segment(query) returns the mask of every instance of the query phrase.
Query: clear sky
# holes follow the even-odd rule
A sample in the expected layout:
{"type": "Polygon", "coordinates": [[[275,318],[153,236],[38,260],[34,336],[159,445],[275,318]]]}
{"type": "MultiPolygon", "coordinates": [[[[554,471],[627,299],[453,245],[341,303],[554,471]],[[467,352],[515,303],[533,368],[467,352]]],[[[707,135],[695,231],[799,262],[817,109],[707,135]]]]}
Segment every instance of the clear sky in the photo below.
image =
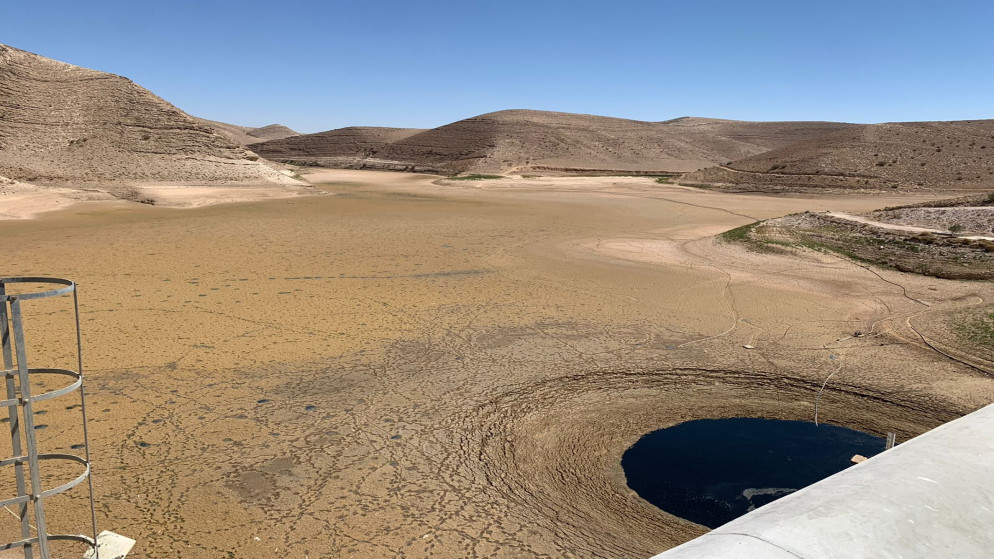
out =
{"type": "Polygon", "coordinates": [[[994,1],[879,0],[591,1],[279,0],[221,0],[7,1],[0,11],[0,42],[70,63],[126,76],[193,115],[250,126],[279,122],[306,133],[352,125],[432,127],[490,111],[515,108],[564,111],[661,121],[685,115],[752,120],[831,120],[857,122],[994,118],[994,1]]]}

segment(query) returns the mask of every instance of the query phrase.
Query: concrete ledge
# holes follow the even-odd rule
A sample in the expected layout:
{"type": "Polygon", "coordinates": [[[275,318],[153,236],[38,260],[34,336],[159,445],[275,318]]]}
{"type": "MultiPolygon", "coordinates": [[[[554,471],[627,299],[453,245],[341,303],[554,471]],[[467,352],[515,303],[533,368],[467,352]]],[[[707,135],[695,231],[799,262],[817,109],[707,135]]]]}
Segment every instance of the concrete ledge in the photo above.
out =
{"type": "Polygon", "coordinates": [[[797,558],[808,559],[865,557],[884,558],[934,557],[983,558],[994,557],[994,404],[939,427],[879,455],[741,517],[683,545],[658,555],[653,559],[722,558],[797,558]]]}

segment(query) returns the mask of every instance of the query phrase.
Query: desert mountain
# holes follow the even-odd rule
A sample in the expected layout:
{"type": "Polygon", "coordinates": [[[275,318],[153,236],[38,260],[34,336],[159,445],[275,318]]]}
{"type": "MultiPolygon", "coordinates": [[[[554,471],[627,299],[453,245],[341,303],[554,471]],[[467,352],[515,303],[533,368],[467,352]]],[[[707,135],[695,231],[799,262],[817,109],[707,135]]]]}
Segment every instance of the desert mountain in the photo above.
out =
{"type": "Polygon", "coordinates": [[[255,128],[236,125],[199,118],[197,118],[198,121],[211,127],[237,144],[244,147],[252,144],[270,140],[276,140],[300,135],[299,133],[283,125],[277,124],[271,124],[263,127],[255,128]]]}
{"type": "Polygon", "coordinates": [[[731,163],[726,166],[707,169],[684,176],[684,181],[691,183],[724,184],[737,189],[794,189],[798,187],[867,188],[942,188],[973,189],[994,187],[994,120],[891,123],[859,126],[789,145],[731,163]]]}
{"type": "Polygon", "coordinates": [[[299,133],[286,126],[278,124],[272,124],[254,129],[247,132],[248,136],[256,138],[260,141],[265,141],[285,138],[299,135],[299,133]]]}
{"type": "Polygon", "coordinates": [[[681,127],[704,134],[728,138],[758,146],[766,150],[780,148],[794,143],[824,136],[829,133],[856,129],[862,126],[857,124],[812,121],[774,122],[759,122],[691,117],[683,117],[662,123],[675,128],[681,127]]]}
{"type": "Polygon", "coordinates": [[[414,129],[375,127],[349,127],[330,131],[271,140],[260,143],[250,144],[249,148],[269,159],[291,162],[295,161],[316,162],[326,166],[351,166],[354,161],[374,157],[389,144],[424,131],[423,129],[414,129]]]}
{"type": "Polygon", "coordinates": [[[34,184],[77,187],[98,187],[118,195],[129,196],[128,185],[159,182],[210,183],[216,182],[249,183],[289,183],[296,182],[263,162],[255,155],[126,78],[67,64],[0,44],[0,176],[34,184]]]}
{"type": "Polygon", "coordinates": [[[803,122],[759,123],[687,118],[664,122],[647,122],[589,115],[526,110],[507,110],[473,117],[430,130],[349,128],[252,145],[251,149],[270,159],[334,166],[395,169],[446,173],[471,172],[584,171],[660,172],[687,172],[761,153],[794,141],[811,138],[852,127],[848,124],[803,122]]]}

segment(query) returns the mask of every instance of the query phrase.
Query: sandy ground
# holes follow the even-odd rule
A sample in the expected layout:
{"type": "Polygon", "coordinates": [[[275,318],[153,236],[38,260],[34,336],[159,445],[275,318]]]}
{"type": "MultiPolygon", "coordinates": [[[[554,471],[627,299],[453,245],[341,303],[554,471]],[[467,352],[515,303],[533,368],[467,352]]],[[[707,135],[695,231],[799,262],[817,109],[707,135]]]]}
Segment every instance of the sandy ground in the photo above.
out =
{"type": "MultiPolygon", "coordinates": [[[[79,281],[100,526],[138,539],[133,557],[648,557],[705,531],[652,507],[628,490],[619,461],[625,449],[649,431],[694,418],[741,416],[805,419],[823,421],[906,438],[994,400],[994,381],[974,367],[994,369],[994,355],[962,355],[949,338],[930,348],[919,335],[944,317],[994,300],[991,284],[940,280],[866,268],[823,254],[795,257],[755,254],[711,239],[714,233],[752,221],[803,210],[863,212],[927,197],[816,198],[732,195],[659,185],[648,179],[583,178],[433,185],[433,176],[322,170],[309,178],[335,194],[174,210],[134,204],[124,207],[77,206],[30,220],[0,222],[7,264],[2,275],[47,274],[79,281]]],[[[27,308],[35,366],[66,363],[64,310],[38,304],[27,308]]],[[[51,451],[66,450],[80,435],[62,426],[78,417],[60,401],[47,408],[40,440],[51,451]]],[[[49,515],[56,529],[80,532],[81,501],[65,500],[49,515]]],[[[0,537],[14,527],[0,519],[0,537]]]]}
{"type": "Polygon", "coordinates": [[[74,204],[82,202],[89,202],[92,207],[94,202],[125,204],[109,194],[93,190],[80,190],[64,188],[43,188],[23,183],[7,184],[0,183],[0,220],[15,219],[27,219],[36,217],[43,213],[66,209],[74,204]]]}
{"type": "MultiPolygon", "coordinates": [[[[175,208],[191,208],[223,203],[244,202],[325,194],[321,190],[307,186],[259,185],[173,185],[152,185],[131,187],[144,198],[152,200],[156,206],[175,208]]],[[[64,210],[81,203],[88,209],[126,206],[135,203],[122,200],[106,192],[95,189],[84,190],[52,187],[41,187],[24,183],[0,187],[0,220],[34,218],[45,212],[64,210]]]]}
{"type": "Polygon", "coordinates": [[[151,185],[135,187],[138,191],[154,200],[156,206],[180,208],[193,208],[222,203],[248,202],[275,199],[291,198],[301,196],[323,195],[323,191],[310,187],[267,185],[220,185],[151,185]]]}

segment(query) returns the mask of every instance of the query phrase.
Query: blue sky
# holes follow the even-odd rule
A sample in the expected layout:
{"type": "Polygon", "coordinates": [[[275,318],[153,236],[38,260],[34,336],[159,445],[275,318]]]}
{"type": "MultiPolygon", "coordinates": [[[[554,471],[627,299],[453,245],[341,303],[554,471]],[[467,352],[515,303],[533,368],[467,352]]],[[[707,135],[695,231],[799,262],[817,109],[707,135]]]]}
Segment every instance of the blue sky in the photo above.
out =
{"type": "Polygon", "coordinates": [[[78,65],[124,75],[193,115],[251,126],[280,122],[306,133],[352,125],[431,127],[494,110],[524,108],[596,114],[646,120],[662,120],[688,115],[751,120],[833,120],[857,122],[994,118],[994,1],[761,1],[469,1],[270,1],[202,0],[54,1],[8,1],[0,13],[0,42],[78,65]]]}

